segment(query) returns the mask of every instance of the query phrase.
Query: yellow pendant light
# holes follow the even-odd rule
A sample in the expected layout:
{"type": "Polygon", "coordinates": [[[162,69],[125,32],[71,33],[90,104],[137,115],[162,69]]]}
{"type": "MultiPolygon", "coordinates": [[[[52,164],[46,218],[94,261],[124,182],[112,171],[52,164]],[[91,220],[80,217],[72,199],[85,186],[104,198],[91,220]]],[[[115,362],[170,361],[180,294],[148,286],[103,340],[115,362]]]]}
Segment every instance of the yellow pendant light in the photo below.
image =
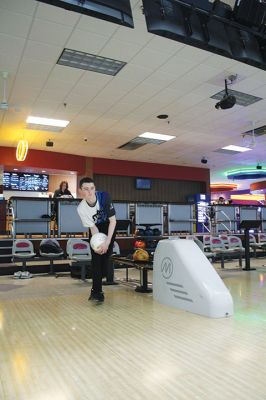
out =
{"type": "Polygon", "coordinates": [[[17,161],[24,161],[26,158],[28,150],[28,142],[26,140],[22,139],[18,142],[16,150],[16,157],[17,161]]]}

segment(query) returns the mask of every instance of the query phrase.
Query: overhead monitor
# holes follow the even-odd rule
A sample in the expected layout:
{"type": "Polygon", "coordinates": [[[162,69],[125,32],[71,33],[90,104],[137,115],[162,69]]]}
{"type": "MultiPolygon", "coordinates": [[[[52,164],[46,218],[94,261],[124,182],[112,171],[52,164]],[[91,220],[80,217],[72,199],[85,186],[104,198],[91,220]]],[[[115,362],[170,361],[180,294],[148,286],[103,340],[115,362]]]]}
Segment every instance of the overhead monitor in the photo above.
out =
{"type": "Polygon", "coordinates": [[[150,190],[151,188],[151,179],[147,178],[136,178],[136,189],[145,190],[150,190]]]}
{"type": "Polygon", "coordinates": [[[62,8],[82,14],[84,14],[118,24],[133,28],[134,27],[132,13],[130,4],[130,0],[99,0],[101,1],[95,0],[38,0],[38,1],[51,5],[62,8]]]}

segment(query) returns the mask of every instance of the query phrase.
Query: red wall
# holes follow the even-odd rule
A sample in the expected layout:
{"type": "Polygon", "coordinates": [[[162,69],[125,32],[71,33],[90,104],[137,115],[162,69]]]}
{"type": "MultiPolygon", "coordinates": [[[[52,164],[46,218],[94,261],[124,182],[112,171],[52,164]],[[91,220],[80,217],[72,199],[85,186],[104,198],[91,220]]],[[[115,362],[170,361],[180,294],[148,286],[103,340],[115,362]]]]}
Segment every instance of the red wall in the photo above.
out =
{"type": "Polygon", "coordinates": [[[109,159],[93,158],[93,170],[95,174],[100,174],[122,176],[146,177],[153,178],[170,179],[186,181],[199,181],[206,182],[208,187],[210,180],[210,173],[209,169],[191,167],[187,167],[170,165],[150,163],[115,160],[109,159]]]}
{"type": "Polygon", "coordinates": [[[71,171],[77,171],[78,174],[82,175],[85,170],[85,164],[86,158],[83,156],[79,156],[67,154],[37,150],[29,149],[27,157],[24,162],[20,162],[16,160],[16,148],[6,147],[0,147],[0,164],[6,166],[11,166],[39,168],[46,168],[62,170],[71,171]]]}
{"type": "MultiPolygon", "coordinates": [[[[209,188],[210,178],[209,169],[150,163],[128,161],[97,158],[92,158],[93,173],[98,174],[125,176],[145,177],[163,179],[169,179],[185,181],[197,181],[206,182],[206,187],[209,188]]],[[[26,160],[23,162],[16,161],[16,149],[8,147],[0,147],[0,164],[6,166],[30,167],[37,168],[45,168],[69,171],[77,171],[77,175],[83,175],[86,170],[86,157],[82,156],[37,150],[29,150],[26,160]]]]}

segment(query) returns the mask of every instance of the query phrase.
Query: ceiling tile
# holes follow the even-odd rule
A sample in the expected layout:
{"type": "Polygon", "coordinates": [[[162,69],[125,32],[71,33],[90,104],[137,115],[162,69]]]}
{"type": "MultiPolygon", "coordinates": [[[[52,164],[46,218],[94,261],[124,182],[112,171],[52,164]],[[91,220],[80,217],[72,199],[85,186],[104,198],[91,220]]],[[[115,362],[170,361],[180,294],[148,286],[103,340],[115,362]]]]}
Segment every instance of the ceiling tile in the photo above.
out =
{"type": "Polygon", "coordinates": [[[78,13],[66,10],[59,7],[53,6],[47,4],[41,3],[39,3],[36,14],[36,18],[46,20],[60,24],[66,25],[73,26],[78,22],[80,18],[80,14],[78,13]]]}
{"type": "Polygon", "coordinates": [[[56,46],[49,44],[28,40],[23,54],[24,58],[29,58],[35,60],[37,60],[43,62],[56,63],[62,51],[62,46],[56,46]]]}
{"type": "Polygon", "coordinates": [[[71,26],[60,24],[45,20],[35,18],[29,35],[29,39],[35,41],[53,45],[57,46],[61,45],[62,47],[66,42],[72,31],[71,26]]]}
{"type": "Polygon", "coordinates": [[[0,33],[19,37],[26,38],[29,32],[31,25],[32,21],[32,17],[24,14],[15,13],[5,9],[2,9],[0,13],[0,33]],[[12,24],[10,24],[10,20],[12,20],[12,24]]]}
{"type": "Polygon", "coordinates": [[[107,43],[108,39],[106,36],[81,30],[75,29],[75,30],[71,35],[68,41],[67,42],[65,47],[71,49],[85,52],[91,54],[98,54],[103,47],[107,43]]]}
{"type": "Polygon", "coordinates": [[[4,9],[18,13],[29,15],[33,15],[34,14],[38,4],[35,0],[1,0],[0,4],[0,8],[4,9]]]}

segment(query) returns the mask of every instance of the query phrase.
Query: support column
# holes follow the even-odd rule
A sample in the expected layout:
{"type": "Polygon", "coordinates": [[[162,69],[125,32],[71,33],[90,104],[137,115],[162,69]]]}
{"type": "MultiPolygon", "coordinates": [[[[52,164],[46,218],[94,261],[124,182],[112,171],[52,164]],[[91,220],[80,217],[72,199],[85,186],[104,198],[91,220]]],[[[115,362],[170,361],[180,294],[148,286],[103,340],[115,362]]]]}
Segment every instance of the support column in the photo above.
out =
{"type": "Polygon", "coordinates": [[[84,177],[89,177],[93,178],[93,159],[91,157],[87,157],[85,163],[85,170],[83,174],[77,176],[77,197],[79,197],[79,184],[80,180],[84,177]]]}
{"type": "Polygon", "coordinates": [[[6,233],[6,203],[4,199],[3,198],[3,179],[4,169],[3,165],[0,165],[0,231],[2,234],[6,233]]]}
{"type": "Polygon", "coordinates": [[[3,165],[0,165],[0,198],[2,197],[3,191],[3,179],[4,169],[3,165]]]}

